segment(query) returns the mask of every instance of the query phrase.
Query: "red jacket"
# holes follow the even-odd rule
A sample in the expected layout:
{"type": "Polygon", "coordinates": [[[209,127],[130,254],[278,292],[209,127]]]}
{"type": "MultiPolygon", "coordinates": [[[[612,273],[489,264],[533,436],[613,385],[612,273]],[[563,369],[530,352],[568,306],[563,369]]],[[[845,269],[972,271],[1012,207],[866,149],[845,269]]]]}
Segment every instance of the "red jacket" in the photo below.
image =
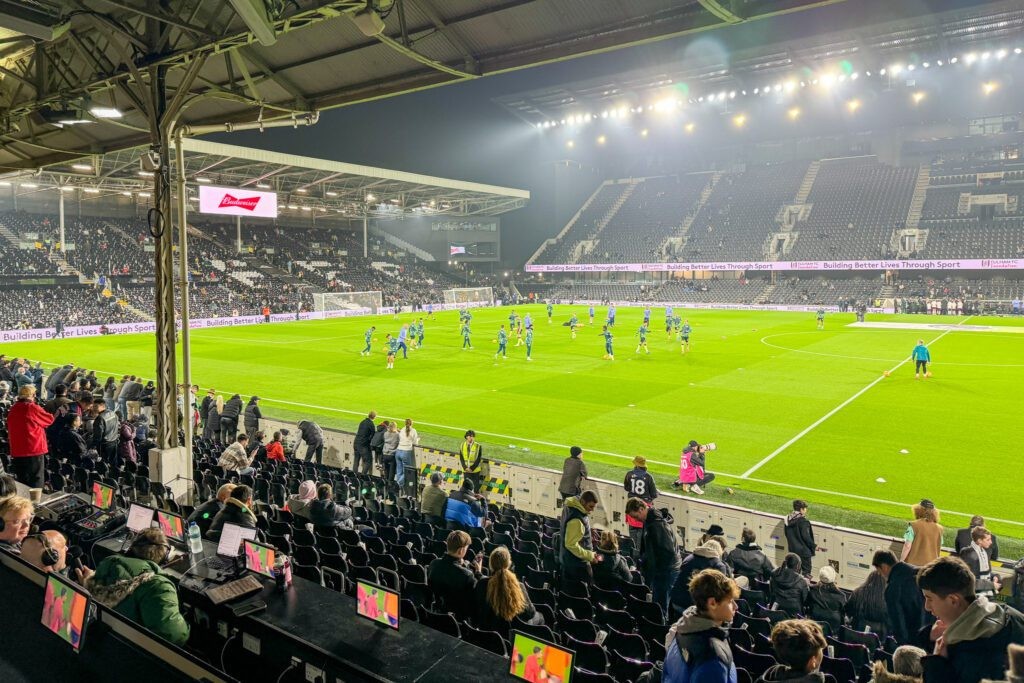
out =
{"type": "Polygon", "coordinates": [[[30,401],[17,400],[10,409],[7,418],[11,457],[28,457],[48,454],[48,448],[45,431],[46,427],[53,423],[54,417],[39,405],[30,401]]]}
{"type": "Polygon", "coordinates": [[[266,455],[268,460],[284,462],[286,460],[281,442],[276,442],[272,441],[266,445],[266,455]]]}

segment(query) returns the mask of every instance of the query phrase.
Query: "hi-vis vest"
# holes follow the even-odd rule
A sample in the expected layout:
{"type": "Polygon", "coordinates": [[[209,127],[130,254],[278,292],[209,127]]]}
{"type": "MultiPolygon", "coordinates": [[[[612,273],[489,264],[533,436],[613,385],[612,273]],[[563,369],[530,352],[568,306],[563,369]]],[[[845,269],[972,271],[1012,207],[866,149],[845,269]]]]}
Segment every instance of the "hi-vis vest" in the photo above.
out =
{"type": "Polygon", "coordinates": [[[476,441],[471,445],[467,442],[463,442],[460,449],[460,458],[464,472],[471,473],[477,473],[481,471],[482,462],[480,459],[480,446],[476,441]]]}

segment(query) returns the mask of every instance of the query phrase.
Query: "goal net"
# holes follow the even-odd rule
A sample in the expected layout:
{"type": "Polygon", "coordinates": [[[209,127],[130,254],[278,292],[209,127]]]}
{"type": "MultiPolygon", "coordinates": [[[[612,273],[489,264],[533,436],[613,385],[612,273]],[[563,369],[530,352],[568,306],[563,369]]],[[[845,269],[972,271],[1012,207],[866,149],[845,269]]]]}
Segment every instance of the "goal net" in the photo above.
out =
{"type": "Polygon", "coordinates": [[[493,297],[493,289],[490,287],[474,287],[472,288],[464,288],[448,289],[444,290],[444,304],[492,304],[494,300],[493,297]]]}
{"type": "Polygon", "coordinates": [[[382,306],[382,291],[366,291],[364,292],[349,292],[313,293],[314,311],[327,311],[346,310],[369,309],[372,313],[376,314],[382,306]]]}

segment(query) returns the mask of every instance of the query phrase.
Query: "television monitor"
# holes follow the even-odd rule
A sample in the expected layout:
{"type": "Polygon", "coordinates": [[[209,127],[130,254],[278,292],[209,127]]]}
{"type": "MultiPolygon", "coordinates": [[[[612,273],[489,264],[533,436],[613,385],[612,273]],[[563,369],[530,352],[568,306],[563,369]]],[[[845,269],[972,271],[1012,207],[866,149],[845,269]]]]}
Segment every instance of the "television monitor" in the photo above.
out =
{"type": "Polygon", "coordinates": [[[186,529],[184,517],[174,513],[157,509],[156,514],[159,527],[166,537],[172,540],[184,543],[186,542],[186,529]]]}
{"type": "Polygon", "coordinates": [[[275,548],[250,540],[244,540],[245,560],[245,565],[247,570],[274,578],[275,548]]]}
{"type": "Polygon", "coordinates": [[[357,580],[356,590],[357,606],[357,613],[366,618],[398,630],[399,626],[400,597],[398,593],[376,584],[357,580]]]}
{"type": "Polygon", "coordinates": [[[129,508],[126,526],[133,533],[137,534],[151,527],[154,512],[153,508],[136,503],[132,503],[129,508]]]}
{"type": "Polygon", "coordinates": [[[70,644],[74,651],[79,651],[84,640],[89,604],[88,594],[67,579],[55,572],[47,574],[47,581],[44,593],[44,601],[41,620],[44,626],[70,644]]]}
{"type": "Polygon", "coordinates": [[[224,523],[218,546],[217,554],[224,557],[237,558],[240,553],[243,540],[255,540],[257,531],[255,528],[249,528],[230,523],[224,523]]]}
{"type": "Polygon", "coordinates": [[[548,683],[570,683],[572,674],[575,653],[551,643],[520,632],[513,631],[513,643],[510,673],[514,678],[530,681],[544,680],[548,683]]]}
{"type": "Polygon", "coordinates": [[[114,487],[95,481],[92,486],[92,496],[91,501],[93,505],[103,510],[108,510],[114,507],[114,496],[116,492],[114,487]]]}

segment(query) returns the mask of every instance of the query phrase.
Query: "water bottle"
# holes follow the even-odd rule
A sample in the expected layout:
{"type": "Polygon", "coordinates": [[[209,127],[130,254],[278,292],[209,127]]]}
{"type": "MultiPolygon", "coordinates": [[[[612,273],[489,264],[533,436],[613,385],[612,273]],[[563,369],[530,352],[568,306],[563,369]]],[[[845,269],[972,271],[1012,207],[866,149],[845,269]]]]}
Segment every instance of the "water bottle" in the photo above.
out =
{"type": "Polygon", "coordinates": [[[203,554],[203,545],[200,530],[195,522],[190,522],[188,532],[190,552],[194,555],[199,555],[203,554]]]}
{"type": "Polygon", "coordinates": [[[284,559],[284,568],[283,566],[284,581],[286,588],[290,588],[293,582],[292,569],[292,564],[289,556],[285,556],[284,559]]]}
{"type": "Polygon", "coordinates": [[[284,556],[279,553],[275,555],[273,571],[277,591],[282,593],[286,591],[287,587],[285,579],[285,563],[284,556]]]}

